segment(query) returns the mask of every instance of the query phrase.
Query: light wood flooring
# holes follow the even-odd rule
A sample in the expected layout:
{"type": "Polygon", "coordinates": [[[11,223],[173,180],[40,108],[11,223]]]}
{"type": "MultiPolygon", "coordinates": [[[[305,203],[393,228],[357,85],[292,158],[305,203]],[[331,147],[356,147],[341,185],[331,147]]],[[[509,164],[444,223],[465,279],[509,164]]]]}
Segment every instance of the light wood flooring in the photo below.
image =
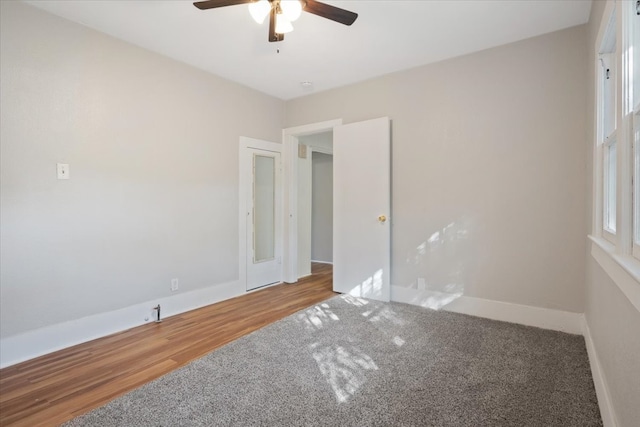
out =
{"type": "Polygon", "coordinates": [[[298,311],[334,296],[332,289],[332,265],[313,263],[312,275],[294,284],[277,285],[199,309],[164,319],[162,323],[151,323],[50,354],[0,370],[0,426],[55,426],[102,405],[119,396],[190,362],[230,342],[298,311]]]}

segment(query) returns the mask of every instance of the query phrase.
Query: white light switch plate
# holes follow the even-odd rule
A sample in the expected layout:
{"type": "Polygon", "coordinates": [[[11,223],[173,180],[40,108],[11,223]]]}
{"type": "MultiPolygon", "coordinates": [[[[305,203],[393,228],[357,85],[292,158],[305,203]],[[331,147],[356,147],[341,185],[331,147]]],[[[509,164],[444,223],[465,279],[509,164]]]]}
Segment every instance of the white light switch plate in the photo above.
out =
{"type": "Polygon", "coordinates": [[[57,165],[57,178],[60,179],[69,179],[69,164],[65,164],[59,163],[57,165]]]}

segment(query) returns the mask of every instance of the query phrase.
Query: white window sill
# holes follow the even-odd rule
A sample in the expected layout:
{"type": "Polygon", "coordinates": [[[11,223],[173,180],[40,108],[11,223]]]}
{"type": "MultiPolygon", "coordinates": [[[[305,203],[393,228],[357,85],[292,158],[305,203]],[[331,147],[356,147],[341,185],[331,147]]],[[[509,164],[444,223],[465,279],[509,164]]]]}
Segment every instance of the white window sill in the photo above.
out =
{"type": "Polygon", "coordinates": [[[603,238],[589,235],[589,239],[592,241],[591,254],[598,263],[620,289],[638,311],[640,311],[640,260],[628,255],[622,255],[615,253],[615,246],[603,238]]]}

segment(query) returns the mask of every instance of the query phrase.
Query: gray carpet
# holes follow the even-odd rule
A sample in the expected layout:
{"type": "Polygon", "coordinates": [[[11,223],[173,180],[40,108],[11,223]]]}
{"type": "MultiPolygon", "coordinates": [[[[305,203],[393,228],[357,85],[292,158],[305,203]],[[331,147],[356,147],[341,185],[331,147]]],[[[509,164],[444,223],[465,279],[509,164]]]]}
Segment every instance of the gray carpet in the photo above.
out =
{"type": "Polygon", "coordinates": [[[473,426],[602,426],[583,337],[396,303],[382,303],[340,295],[310,309],[302,311],[225,346],[190,364],[69,422],[65,426],[473,426]]]}

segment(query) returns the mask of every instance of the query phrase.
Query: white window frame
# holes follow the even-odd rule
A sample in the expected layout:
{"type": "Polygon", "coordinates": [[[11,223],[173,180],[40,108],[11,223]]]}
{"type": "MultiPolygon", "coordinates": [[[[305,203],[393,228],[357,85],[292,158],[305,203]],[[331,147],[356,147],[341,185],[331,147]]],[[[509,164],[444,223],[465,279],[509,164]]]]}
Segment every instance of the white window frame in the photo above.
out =
{"type": "Polygon", "coordinates": [[[634,258],[640,260],[640,103],[634,107],[632,114],[632,134],[633,154],[633,179],[632,183],[633,191],[633,217],[632,254],[634,258]]]}
{"type": "MultiPolygon", "coordinates": [[[[633,84],[640,84],[640,75],[634,83],[632,54],[633,50],[632,31],[633,25],[640,25],[639,17],[635,11],[636,1],[623,0],[607,1],[595,45],[594,82],[596,97],[596,116],[594,133],[593,214],[592,233],[589,237],[592,242],[591,255],[628,299],[640,311],[640,239],[635,239],[636,230],[640,231],[640,201],[634,195],[636,191],[640,196],[640,143],[633,132],[640,130],[640,119],[637,115],[639,109],[638,100],[633,100],[633,84]],[[602,65],[599,59],[606,41],[612,21],[615,21],[615,32],[616,46],[615,52],[616,110],[615,115],[616,131],[611,135],[604,135],[604,127],[602,110],[603,94],[602,65]],[[605,147],[615,141],[616,147],[616,179],[616,235],[607,235],[604,229],[604,199],[605,147]]],[[[640,74],[636,69],[635,75],[640,74]]]]}
{"type": "Polygon", "coordinates": [[[634,100],[634,87],[640,84],[640,63],[634,65],[634,53],[640,49],[640,19],[637,1],[628,1],[625,25],[622,30],[626,39],[625,54],[623,60],[626,66],[627,73],[625,77],[626,97],[624,108],[625,115],[623,119],[629,129],[629,137],[632,150],[632,219],[631,242],[631,253],[635,259],[640,260],[640,96],[634,100]],[[637,33],[633,33],[635,24],[637,33]]]}
{"type": "Polygon", "coordinates": [[[614,193],[613,206],[609,205],[610,197],[609,189],[610,179],[614,180],[614,190],[617,194],[617,179],[618,175],[617,160],[618,156],[617,151],[618,148],[616,138],[615,132],[608,136],[602,144],[603,168],[602,178],[603,180],[602,215],[603,220],[602,229],[602,233],[603,237],[612,243],[616,245],[616,231],[618,222],[617,217],[617,210],[618,198],[614,193]],[[612,176],[610,173],[610,165],[611,163],[609,158],[612,146],[616,148],[616,157],[615,172],[612,176]],[[613,215],[614,225],[613,229],[609,227],[609,216],[613,215]]]}
{"type": "Polygon", "coordinates": [[[596,101],[597,115],[595,160],[597,158],[596,171],[597,180],[596,211],[594,217],[596,221],[596,234],[614,245],[618,244],[618,230],[621,224],[619,207],[620,197],[620,147],[617,136],[618,123],[617,118],[620,82],[619,77],[617,59],[619,57],[620,47],[617,22],[621,22],[616,14],[621,8],[615,7],[605,10],[606,25],[601,30],[602,34],[598,38],[596,57],[597,61],[596,69],[597,86],[596,101]],[[608,209],[610,197],[608,190],[610,177],[608,156],[610,148],[615,144],[616,150],[616,172],[614,176],[616,192],[614,196],[614,210],[608,209]],[[613,128],[606,130],[605,117],[607,112],[606,107],[613,108],[613,122],[608,125],[613,128]],[[606,92],[605,87],[608,81],[613,83],[613,92],[606,92]],[[608,227],[610,213],[615,215],[613,228],[608,227]],[[610,103],[608,98],[613,96],[614,100],[610,103]]]}

